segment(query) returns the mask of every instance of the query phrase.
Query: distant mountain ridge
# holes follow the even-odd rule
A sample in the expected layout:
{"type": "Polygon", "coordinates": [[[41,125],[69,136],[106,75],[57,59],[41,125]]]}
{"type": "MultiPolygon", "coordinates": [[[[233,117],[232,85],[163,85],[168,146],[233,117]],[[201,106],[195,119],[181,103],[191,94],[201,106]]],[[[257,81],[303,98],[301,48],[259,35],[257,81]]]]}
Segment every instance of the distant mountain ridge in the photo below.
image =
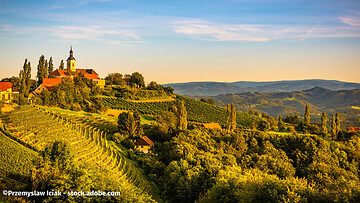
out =
{"type": "Polygon", "coordinates": [[[360,83],[355,83],[345,82],[334,80],[310,79],[312,80],[297,80],[279,81],[263,82],[241,81],[233,82],[229,83],[225,82],[197,82],[179,83],[175,83],[165,84],[165,86],[172,86],[177,94],[194,96],[197,95],[210,96],[214,96],[222,94],[232,94],[250,92],[287,92],[300,91],[310,89],[316,87],[321,87],[326,89],[335,90],[343,90],[360,89],[360,83]]]}
{"type": "MultiPolygon", "coordinates": [[[[216,105],[224,107],[228,104],[233,103],[238,111],[247,112],[251,109],[256,110],[261,113],[264,112],[271,116],[294,114],[303,115],[306,104],[309,104],[311,117],[313,122],[320,122],[320,116],[322,112],[327,112],[329,116],[337,112],[342,113],[342,120],[344,118],[343,127],[350,126],[360,126],[360,89],[346,90],[338,90],[336,91],[319,87],[315,87],[307,90],[291,92],[275,92],[271,93],[257,92],[251,92],[232,94],[223,94],[215,96],[207,96],[205,97],[215,99],[216,105]]],[[[202,96],[191,96],[194,98],[199,100],[202,96]]]]}

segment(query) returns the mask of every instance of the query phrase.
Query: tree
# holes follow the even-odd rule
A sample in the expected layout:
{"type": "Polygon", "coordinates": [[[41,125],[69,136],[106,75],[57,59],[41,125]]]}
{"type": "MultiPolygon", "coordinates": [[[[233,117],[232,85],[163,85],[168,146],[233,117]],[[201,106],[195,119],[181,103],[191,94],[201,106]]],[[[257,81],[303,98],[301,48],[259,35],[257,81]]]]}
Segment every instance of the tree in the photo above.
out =
{"type": "Polygon", "coordinates": [[[31,83],[31,67],[30,62],[26,61],[28,60],[26,58],[23,66],[23,70],[20,71],[19,76],[19,97],[19,103],[21,104],[25,104],[26,102],[25,98],[27,98],[29,94],[31,83]]]}
{"type": "Polygon", "coordinates": [[[335,128],[336,130],[336,137],[338,135],[341,130],[340,122],[339,113],[338,111],[336,114],[335,122],[336,126],[335,128]]]}
{"type": "Polygon", "coordinates": [[[148,84],[147,89],[150,90],[158,90],[159,89],[159,85],[154,81],[152,81],[148,84]]]}
{"type": "Polygon", "coordinates": [[[280,114],[278,117],[278,130],[281,131],[285,130],[285,126],[283,120],[282,122],[282,117],[280,114]]]}
{"type": "Polygon", "coordinates": [[[306,104],[304,116],[304,120],[306,124],[310,124],[310,116],[308,104],[306,104]]]}
{"type": "Polygon", "coordinates": [[[229,133],[230,132],[231,126],[231,115],[230,104],[227,104],[226,108],[227,112],[226,123],[226,129],[229,133]]]}
{"type": "Polygon", "coordinates": [[[236,114],[235,107],[233,103],[231,103],[231,112],[230,123],[231,121],[230,125],[231,125],[230,131],[234,131],[236,127],[236,114]]]}
{"type": "Polygon", "coordinates": [[[61,61],[59,67],[60,70],[64,70],[64,63],[62,59],[61,61]]]}
{"type": "Polygon", "coordinates": [[[206,98],[201,98],[200,101],[201,102],[207,103],[207,102],[206,98]]]}
{"type": "Polygon", "coordinates": [[[44,55],[42,55],[41,57],[40,55],[39,63],[37,69],[37,85],[41,85],[43,81],[43,78],[46,78],[47,76],[46,62],[44,55]]]}
{"type": "Polygon", "coordinates": [[[322,113],[321,122],[321,133],[322,135],[326,135],[328,133],[327,126],[327,122],[328,120],[326,112],[324,112],[322,113]]]}
{"type": "Polygon", "coordinates": [[[335,139],[337,138],[336,121],[334,115],[332,115],[331,128],[331,134],[334,140],[335,139]]]}
{"type": "Polygon", "coordinates": [[[178,108],[178,126],[179,130],[183,130],[187,129],[187,112],[183,102],[180,102],[178,108]]]}
{"type": "Polygon", "coordinates": [[[49,75],[52,71],[53,73],[53,67],[54,69],[53,64],[53,60],[51,56],[48,64],[48,73],[49,75]]]}
{"type": "Polygon", "coordinates": [[[105,77],[105,80],[109,81],[109,82],[111,86],[114,85],[118,85],[125,86],[125,80],[123,79],[123,75],[119,73],[109,73],[107,77],[105,77]]]}
{"type": "Polygon", "coordinates": [[[130,84],[133,84],[131,85],[135,84],[139,87],[144,88],[145,86],[145,84],[144,77],[142,76],[143,75],[137,72],[134,72],[130,77],[130,84]]]}
{"type": "Polygon", "coordinates": [[[128,136],[131,138],[139,137],[142,133],[142,128],[140,122],[140,116],[138,112],[136,111],[133,113],[129,112],[125,112],[121,113],[118,117],[118,122],[119,132],[128,136]]]}
{"type": "Polygon", "coordinates": [[[215,100],[210,98],[209,98],[207,102],[212,105],[216,105],[215,100]]]}
{"type": "Polygon", "coordinates": [[[234,104],[232,102],[231,106],[229,103],[227,106],[227,131],[230,132],[234,131],[236,127],[236,113],[234,104]]]}

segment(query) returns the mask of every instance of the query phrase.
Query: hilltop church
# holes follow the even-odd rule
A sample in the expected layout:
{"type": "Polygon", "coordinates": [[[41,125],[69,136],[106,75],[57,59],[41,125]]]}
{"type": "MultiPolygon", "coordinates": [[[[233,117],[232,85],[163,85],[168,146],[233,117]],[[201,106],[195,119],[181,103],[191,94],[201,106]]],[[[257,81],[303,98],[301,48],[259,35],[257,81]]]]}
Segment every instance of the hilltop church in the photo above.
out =
{"type": "Polygon", "coordinates": [[[57,69],[52,72],[48,75],[48,78],[43,78],[43,80],[42,84],[37,87],[36,89],[31,92],[32,95],[36,95],[40,94],[43,90],[46,90],[51,91],[51,88],[56,85],[60,84],[63,78],[71,78],[71,79],[76,76],[89,79],[93,81],[95,84],[101,88],[104,88],[105,84],[105,80],[99,78],[98,74],[92,69],[76,69],[76,64],[75,66],[76,61],[75,56],[74,58],[72,47],[70,49],[70,55],[67,60],[67,69],[65,70],[57,69]]]}

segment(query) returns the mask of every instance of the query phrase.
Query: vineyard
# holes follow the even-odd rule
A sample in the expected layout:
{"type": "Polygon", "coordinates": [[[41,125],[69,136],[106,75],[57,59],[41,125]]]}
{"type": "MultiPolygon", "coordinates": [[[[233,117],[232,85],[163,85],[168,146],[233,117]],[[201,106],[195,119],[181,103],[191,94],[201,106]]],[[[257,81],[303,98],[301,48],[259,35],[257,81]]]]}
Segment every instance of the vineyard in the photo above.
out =
{"type": "Polygon", "coordinates": [[[135,186],[133,190],[138,192],[153,193],[153,189],[145,176],[141,173],[137,167],[124,157],[119,149],[114,147],[106,138],[107,133],[78,118],[72,118],[46,111],[37,107],[29,106],[21,106],[21,108],[13,112],[4,118],[7,125],[5,131],[9,134],[26,143],[38,150],[42,150],[48,143],[57,140],[64,140],[69,143],[73,152],[75,161],[77,161],[103,169],[115,174],[121,180],[135,186]]]}
{"type": "Polygon", "coordinates": [[[54,109],[47,107],[42,106],[38,106],[38,108],[48,111],[63,119],[82,126],[83,127],[90,126],[94,128],[100,129],[100,131],[102,131],[106,133],[114,133],[118,131],[117,123],[115,120],[105,119],[100,117],[96,117],[90,114],[91,115],[80,115],[74,114],[74,111],[65,110],[59,111],[54,111],[54,109]]]}
{"type": "Polygon", "coordinates": [[[32,161],[39,155],[34,151],[26,147],[7,137],[7,136],[0,132],[0,157],[1,161],[0,168],[0,176],[19,175],[29,175],[29,172],[32,166],[32,161]]]}
{"type": "MultiPolygon", "coordinates": [[[[141,103],[128,101],[120,98],[108,97],[102,97],[104,104],[110,108],[114,109],[127,110],[138,110],[141,114],[154,115],[159,115],[163,112],[169,110],[171,106],[177,105],[177,101],[183,101],[185,105],[188,115],[188,120],[190,121],[204,123],[212,123],[210,122],[218,123],[223,126],[227,125],[226,124],[226,109],[213,105],[202,102],[189,98],[177,95],[177,99],[175,101],[159,102],[147,102],[141,103]]],[[[258,121],[259,118],[253,116],[246,113],[238,112],[237,115],[237,121],[238,127],[250,128],[253,122],[254,121],[258,121]]]]}

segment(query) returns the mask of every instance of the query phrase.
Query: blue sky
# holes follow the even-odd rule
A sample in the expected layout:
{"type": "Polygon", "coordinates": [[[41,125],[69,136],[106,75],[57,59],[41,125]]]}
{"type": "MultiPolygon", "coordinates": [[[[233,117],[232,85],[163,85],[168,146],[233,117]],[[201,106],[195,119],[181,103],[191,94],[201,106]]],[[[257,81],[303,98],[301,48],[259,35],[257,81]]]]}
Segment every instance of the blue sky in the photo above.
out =
{"type": "Polygon", "coordinates": [[[130,73],[138,71],[144,74],[147,83],[153,80],[163,83],[195,81],[262,81],[304,79],[331,79],[354,82],[360,82],[360,1],[311,0],[264,0],[188,1],[184,0],[172,1],[129,1],[95,0],[63,1],[0,1],[0,78],[18,75],[26,57],[31,61],[34,79],[39,56],[43,54],[48,58],[53,57],[55,68],[59,65],[61,59],[67,60],[70,45],[73,45],[77,66],[84,68],[94,68],[103,78],[110,72],[130,73]]]}

